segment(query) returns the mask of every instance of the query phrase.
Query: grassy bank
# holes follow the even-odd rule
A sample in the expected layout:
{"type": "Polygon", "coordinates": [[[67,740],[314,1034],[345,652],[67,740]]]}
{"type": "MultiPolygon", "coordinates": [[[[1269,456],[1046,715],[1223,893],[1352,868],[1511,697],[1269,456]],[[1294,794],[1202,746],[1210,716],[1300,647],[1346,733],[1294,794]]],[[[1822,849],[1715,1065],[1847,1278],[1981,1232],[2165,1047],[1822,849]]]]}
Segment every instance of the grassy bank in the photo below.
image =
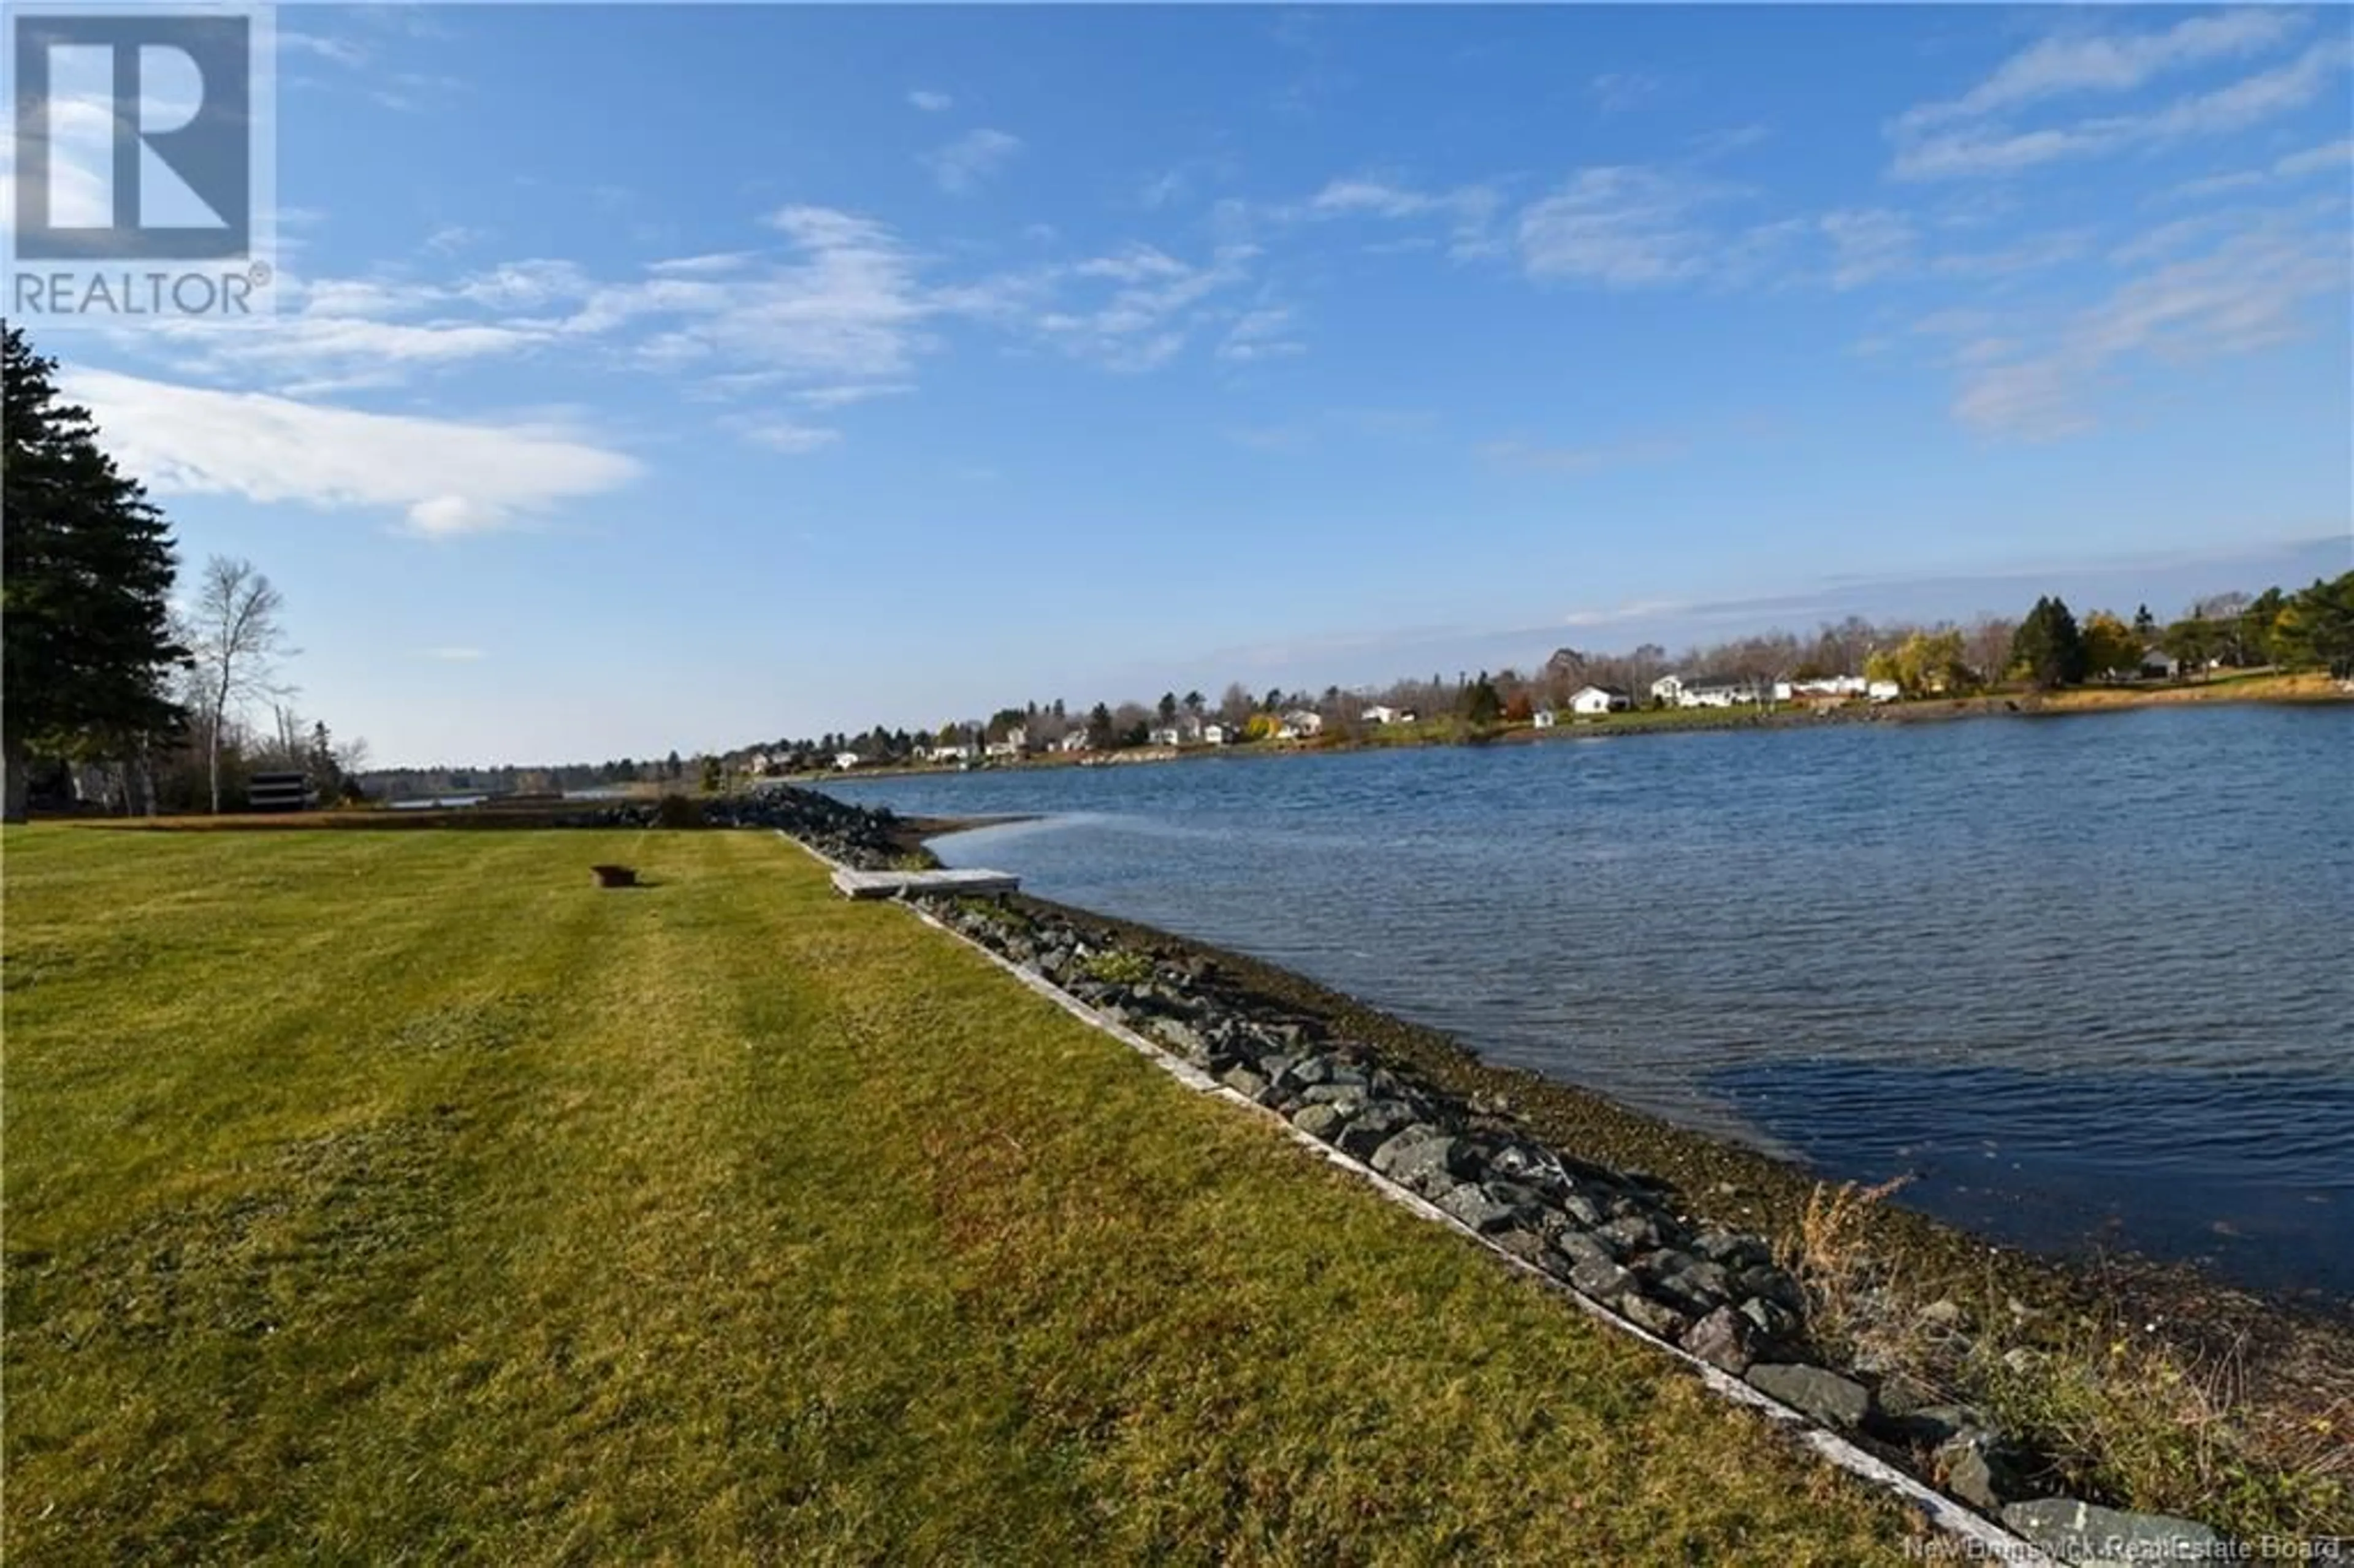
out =
{"type": "Polygon", "coordinates": [[[6,837],[6,1558],[26,1563],[181,1558],[1045,1561],[1187,1560],[1897,1561],[1907,1520],[1657,1361],[1229,1110],[1197,1099],[900,911],[832,900],[813,863],[754,832],[123,833],[53,826],[6,837]],[[654,886],[600,894],[585,873],[594,860],[635,863],[654,886]]]}

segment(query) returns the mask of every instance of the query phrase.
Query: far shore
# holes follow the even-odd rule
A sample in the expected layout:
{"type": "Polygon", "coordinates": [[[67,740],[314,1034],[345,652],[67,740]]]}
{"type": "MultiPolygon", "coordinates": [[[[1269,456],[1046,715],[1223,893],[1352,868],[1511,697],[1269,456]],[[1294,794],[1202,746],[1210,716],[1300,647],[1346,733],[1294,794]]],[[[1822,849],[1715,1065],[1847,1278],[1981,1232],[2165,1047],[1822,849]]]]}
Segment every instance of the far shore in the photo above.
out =
{"type": "Polygon", "coordinates": [[[1334,735],[1306,741],[1258,741],[1220,746],[1149,747],[1069,754],[1053,752],[967,768],[938,764],[903,764],[805,772],[785,777],[801,783],[1094,766],[1133,766],[1223,757],[1308,756],[1444,745],[1523,745],[1649,735],[1776,728],[1808,729],[1833,724],[1917,724],[1993,717],[2040,718],[2197,704],[2266,704],[2322,706],[2354,705],[2354,686],[2322,673],[2250,672],[2185,683],[2080,686],[2048,692],[2001,691],[1962,697],[1930,696],[1882,704],[1851,701],[1835,705],[1786,704],[1766,710],[1702,707],[1635,710],[1602,717],[1566,719],[1547,727],[1524,720],[1478,732],[1453,721],[1376,729],[1357,739],[1334,735]]]}

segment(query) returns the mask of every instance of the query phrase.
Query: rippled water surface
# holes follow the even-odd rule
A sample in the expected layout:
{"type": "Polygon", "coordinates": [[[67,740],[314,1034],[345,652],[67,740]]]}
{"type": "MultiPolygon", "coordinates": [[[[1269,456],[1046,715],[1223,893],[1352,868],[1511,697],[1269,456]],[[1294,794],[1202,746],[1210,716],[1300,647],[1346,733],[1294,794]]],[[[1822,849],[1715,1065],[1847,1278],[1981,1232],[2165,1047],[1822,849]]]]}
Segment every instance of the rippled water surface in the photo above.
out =
{"type": "Polygon", "coordinates": [[[941,840],[944,860],[1020,872],[1030,890],[1255,954],[1455,1034],[1479,1051],[1807,1160],[1835,1177],[1917,1176],[1908,1201],[2019,1244],[2063,1248],[2105,1243],[2200,1260],[2247,1282],[2354,1297],[2354,711],[2243,706],[2079,717],[1584,739],[1314,757],[1223,757],[1161,765],[981,773],[832,785],[844,798],[923,814],[1044,813],[1045,820],[941,840]]]}

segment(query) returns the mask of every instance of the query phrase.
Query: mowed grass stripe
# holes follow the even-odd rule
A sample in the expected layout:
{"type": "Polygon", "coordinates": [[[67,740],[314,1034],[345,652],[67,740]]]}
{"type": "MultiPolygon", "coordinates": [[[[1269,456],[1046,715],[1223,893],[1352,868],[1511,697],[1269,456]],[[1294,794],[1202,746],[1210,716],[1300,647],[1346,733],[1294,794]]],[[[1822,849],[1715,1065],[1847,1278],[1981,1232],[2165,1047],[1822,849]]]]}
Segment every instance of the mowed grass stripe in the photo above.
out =
{"type": "Polygon", "coordinates": [[[12,1561],[159,1556],[392,1561],[1431,1561],[1895,1560],[1909,1524],[1902,1510],[1798,1454],[1655,1360],[1226,1107],[1198,1098],[901,911],[834,900],[814,862],[766,834],[578,832],[142,834],[53,826],[6,837],[7,1547],[12,1561]],[[634,863],[656,886],[597,892],[587,864],[634,863]]]}

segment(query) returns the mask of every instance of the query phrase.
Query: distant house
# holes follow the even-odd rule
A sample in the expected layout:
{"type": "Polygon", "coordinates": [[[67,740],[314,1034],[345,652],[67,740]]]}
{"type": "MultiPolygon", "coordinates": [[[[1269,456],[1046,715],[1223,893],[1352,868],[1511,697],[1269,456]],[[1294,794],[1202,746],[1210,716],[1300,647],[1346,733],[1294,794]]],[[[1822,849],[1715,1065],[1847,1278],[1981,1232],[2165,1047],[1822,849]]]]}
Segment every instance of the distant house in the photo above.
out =
{"type": "Polygon", "coordinates": [[[2175,679],[2180,671],[2179,662],[2158,647],[2152,646],[2144,651],[2138,665],[2138,673],[2142,679],[2175,679]]]}
{"type": "Polygon", "coordinates": [[[832,764],[835,769],[846,771],[855,768],[861,763],[861,758],[857,753],[850,751],[843,751],[833,754],[832,764]]]}
{"type": "Polygon", "coordinates": [[[1284,714],[1278,732],[1278,737],[1289,739],[1311,738],[1320,735],[1323,721],[1320,715],[1311,710],[1299,709],[1284,714]]]}
{"type": "Polygon", "coordinates": [[[1727,707],[1756,703],[1764,693],[1759,683],[1750,678],[1729,675],[1711,675],[1682,682],[1674,705],[1682,707],[1727,707]]]}
{"type": "Polygon", "coordinates": [[[1361,710],[1361,715],[1364,722],[1378,726],[1393,725],[1401,721],[1401,711],[1386,705],[1371,705],[1361,710]]]}
{"type": "Polygon", "coordinates": [[[1632,698],[1630,694],[1619,688],[1588,685],[1581,688],[1571,696],[1570,705],[1572,711],[1582,716],[1596,716],[1632,708],[1632,698]]]}
{"type": "Polygon", "coordinates": [[[1027,748],[1027,735],[1025,726],[1014,726],[1008,729],[1003,738],[1004,743],[1011,746],[1017,755],[1027,748]]]}
{"type": "Polygon", "coordinates": [[[1883,703],[1898,700],[1902,694],[1901,685],[1893,680],[1873,680],[1866,682],[1864,694],[1868,700],[1874,703],[1883,703]]]}
{"type": "Polygon", "coordinates": [[[1651,697],[1662,705],[1683,706],[1684,682],[1680,676],[1671,673],[1661,677],[1652,683],[1649,691],[1651,697]]]}
{"type": "Polygon", "coordinates": [[[1185,743],[1184,732],[1179,726],[1172,725],[1155,728],[1150,731],[1149,736],[1150,743],[1154,746],[1174,748],[1185,743]]]}
{"type": "Polygon", "coordinates": [[[1202,743],[1210,746],[1222,746],[1227,743],[1227,727],[1218,723],[1207,723],[1201,727],[1200,736],[1202,743]]]}
{"type": "Polygon", "coordinates": [[[1556,721],[1556,716],[1553,711],[1549,708],[1538,708],[1532,715],[1532,722],[1534,727],[1542,729],[1554,727],[1556,721]]]}
{"type": "Polygon", "coordinates": [[[1090,749],[1087,729],[1082,727],[1073,729],[1066,733],[1058,745],[1060,750],[1066,754],[1077,753],[1090,749]]]}
{"type": "MultiPolygon", "coordinates": [[[[1867,683],[1863,677],[1855,675],[1839,675],[1802,680],[1787,683],[1790,697],[1805,698],[1837,697],[1841,698],[1867,694],[1867,683]]],[[[1777,700],[1783,700],[1780,687],[1777,683],[1776,693],[1777,700]]]]}
{"type": "Polygon", "coordinates": [[[1018,742],[1010,739],[988,743],[983,749],[983,755],[987,758],[996,759],[1017,759],[1022,754],[1022,747],[1018,742]]]}

